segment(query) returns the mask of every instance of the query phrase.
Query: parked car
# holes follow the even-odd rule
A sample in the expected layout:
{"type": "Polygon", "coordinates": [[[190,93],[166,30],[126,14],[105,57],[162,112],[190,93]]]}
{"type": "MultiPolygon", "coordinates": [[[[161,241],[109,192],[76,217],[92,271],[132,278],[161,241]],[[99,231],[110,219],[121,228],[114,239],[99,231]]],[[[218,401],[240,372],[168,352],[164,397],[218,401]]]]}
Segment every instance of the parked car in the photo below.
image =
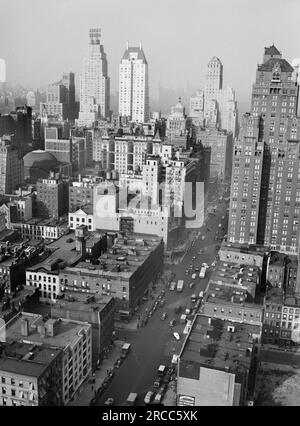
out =
{"type": "Polygon", "coordinates": [[[165,311],[161,316],[161,320],[165,321],[164,320],[167,318],[167,314],[165,311]]]}
{"type": "Polygon", "coordinates": [[[179,333],[175,332],[174,331],[173,336],[176,340],[177,341],[181,340],[180,339],[180,337],[179,333]]]}
{"type": "Polygon", "coordinates": [[[115,369],[116,368],[120,368],[120,367],[122,363],[122,358],[119,358],[119,360],[118,358],[114,364],[115,369]]]}
{"type": "Polygon", "coordinates": [[[154,404],[160,404],[162,399],[162,394],[158,393],[157,393],[154,399],[154,404]]]}
{"type": "Polygon", "coordinates": [[[176,323],[175,319],[173,319],[169,322],[169,326],[172,327],[173,327],[177,324],[176,323]]]}
{"type": "Polygon", "coordinates": [[[146,404],[150,404],[153,398],[154,392],[152,391],[148,391],[144,399],[144,403],[146,404]]]}
{"type": "Polygon", "coordinates": [[[190,290],[191,289],[195,286],[195,282],[191,282],[189,285],[190,290]]]}
{"type": "Polygon", "coordinates": [[[153,387],[156,389],[158,389],[161,385],[162,379],[159,377],[158,376],[155,380],[153,387]]]}

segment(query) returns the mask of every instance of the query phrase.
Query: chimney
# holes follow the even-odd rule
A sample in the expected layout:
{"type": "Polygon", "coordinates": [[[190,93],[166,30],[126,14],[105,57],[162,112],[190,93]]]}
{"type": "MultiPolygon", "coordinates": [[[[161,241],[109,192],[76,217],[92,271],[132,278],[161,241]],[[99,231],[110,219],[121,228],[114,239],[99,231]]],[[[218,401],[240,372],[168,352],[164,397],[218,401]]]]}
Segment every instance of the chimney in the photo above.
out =
{"type": "Polygon", "coordinates": [[[46,327],[43,325],[41,325],[40,328],[40,336],[41,338],[45,338],[46,336],[46,327]]]}
{"type": "Polygon", "coordinates": [[[208,324],[211,325],[211,318],[209,316],[208,320],[208,324]]]}
{"type": "Polygon", "coordinates": [[[29,322],[27,318],[25,318],[21,320],[21,335],[25,337],[28,337],[29,335],[29,322]]]}

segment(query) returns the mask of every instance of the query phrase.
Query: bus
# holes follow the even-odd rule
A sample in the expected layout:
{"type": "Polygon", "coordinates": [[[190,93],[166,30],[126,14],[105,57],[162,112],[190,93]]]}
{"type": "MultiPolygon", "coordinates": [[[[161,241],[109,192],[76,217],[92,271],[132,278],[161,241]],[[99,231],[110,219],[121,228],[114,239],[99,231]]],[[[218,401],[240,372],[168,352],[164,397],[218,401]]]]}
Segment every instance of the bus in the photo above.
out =
{"type": "Polygon", "coordinates": [[[205,278],[206,272],[206,268],[205,267],[201,267],[201,269],[199,275],[200,278],[205,278]]]}
{"type": "Polygon", "coordinates": [[[177,287],[177,292],[182,292],[183,290],[184,285],[184,281],[182,280],[178,280],[177,287]]]}

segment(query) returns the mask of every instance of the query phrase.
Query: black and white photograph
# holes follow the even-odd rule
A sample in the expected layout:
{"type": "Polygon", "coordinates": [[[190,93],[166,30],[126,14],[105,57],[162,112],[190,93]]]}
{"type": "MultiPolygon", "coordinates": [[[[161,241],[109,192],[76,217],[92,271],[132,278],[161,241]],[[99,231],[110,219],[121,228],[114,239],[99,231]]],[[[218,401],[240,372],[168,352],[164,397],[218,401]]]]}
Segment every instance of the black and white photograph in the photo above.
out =
{"type": "Polygon", "coordinates": [[[129,424],[145,421],[201,422],[201,407],[300,406],[300,117],[299,113],[300,59],[300,0],[0,0],[0,406],[91,407],[89,425],[114,421],[129,424]]]}

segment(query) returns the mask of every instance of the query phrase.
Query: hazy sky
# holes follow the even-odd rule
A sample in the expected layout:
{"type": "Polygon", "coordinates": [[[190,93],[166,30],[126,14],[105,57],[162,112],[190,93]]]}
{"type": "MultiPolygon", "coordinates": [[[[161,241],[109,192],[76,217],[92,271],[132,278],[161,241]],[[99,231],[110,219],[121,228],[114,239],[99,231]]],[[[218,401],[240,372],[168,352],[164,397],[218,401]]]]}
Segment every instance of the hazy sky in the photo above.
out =
{"type": "Polygon", "coordinates": [[[118,65],[125,48],[126,40],[135,46],[141,39],[149,67],[150,87],[154,95],[159,84],[168,87],[199,87],[203,85],[206,64],[212,56],[218,56],[224,65],[224,83],[236,89],[239,100],[247,100],[254,80],[257,63],[261,62],[264,47],[274,43],[289,61],[300,56],[300,0],[25,0],[0,0],[0,56],[7,60],[7,81],[36,87],[56,81],[60,78],[63,71],[74,71],[77,78],[80,72],[82,59],[88,42],[88,31],[90,27],[100,27],[102,31],[102,43],[108,58],[108,66],[112,89],[118,89],[118,65]]]}

